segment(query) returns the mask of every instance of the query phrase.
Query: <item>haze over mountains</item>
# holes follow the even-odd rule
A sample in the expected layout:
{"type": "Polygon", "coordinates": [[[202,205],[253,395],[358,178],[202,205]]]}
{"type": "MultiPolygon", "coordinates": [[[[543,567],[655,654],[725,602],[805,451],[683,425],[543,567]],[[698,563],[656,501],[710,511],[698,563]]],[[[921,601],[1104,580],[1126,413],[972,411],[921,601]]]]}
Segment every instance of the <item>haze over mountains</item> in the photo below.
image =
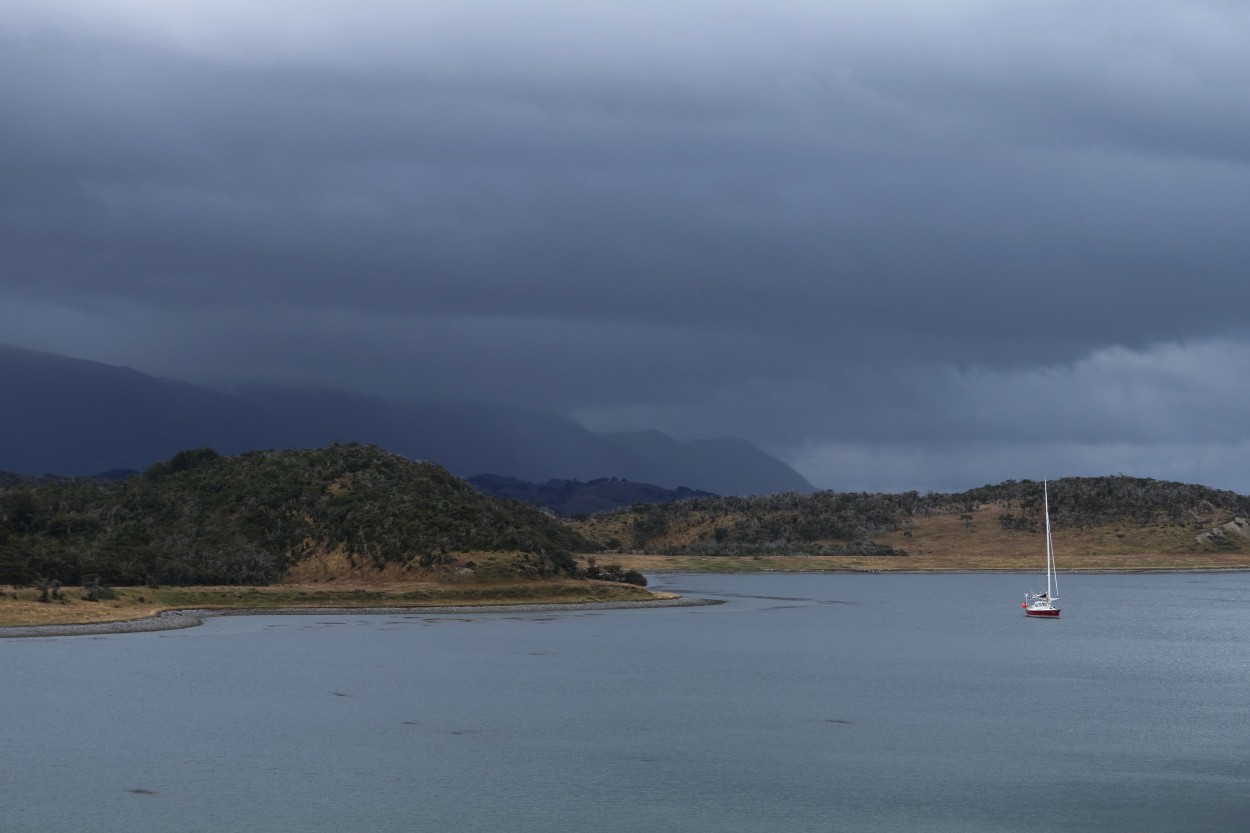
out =
{"type": "Polygon", "coordinates": [[[657,431],[597,434],[564,417],[473,402],[398,401],[344,392],[259,388],[231,394],[144,374],[133,369],[0,345],[0,471],[39,474],[91,475],[115,469],[142,469],[185,449],[208,445],[227,455],[258,449],[321,447],[338,441],[376,444],[402,456],[437,462],[459,475],[497,474],[540,483],[553,478],[588,479],[614,477],[675,489],[681,486],[723,494],[758,494],[813,490],[812,485],[785,463],[740,439],[678,440],[657,431]]]}

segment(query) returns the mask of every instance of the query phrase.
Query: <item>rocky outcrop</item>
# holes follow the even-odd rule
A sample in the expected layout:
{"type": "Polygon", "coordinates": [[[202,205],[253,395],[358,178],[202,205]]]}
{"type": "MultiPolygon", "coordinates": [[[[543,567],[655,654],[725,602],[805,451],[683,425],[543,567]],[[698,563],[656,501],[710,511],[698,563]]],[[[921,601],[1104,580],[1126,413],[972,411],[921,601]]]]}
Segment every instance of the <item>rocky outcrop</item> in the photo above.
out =
{"type": "Polygon", "coordinates": [[[1209,545],[1235,541],[1239,539],[1250,540],[1250,522],[1247,518],[1238,516],[1226,523],[1196,536],[1196,542],[1200,545],[1209,545]]]}

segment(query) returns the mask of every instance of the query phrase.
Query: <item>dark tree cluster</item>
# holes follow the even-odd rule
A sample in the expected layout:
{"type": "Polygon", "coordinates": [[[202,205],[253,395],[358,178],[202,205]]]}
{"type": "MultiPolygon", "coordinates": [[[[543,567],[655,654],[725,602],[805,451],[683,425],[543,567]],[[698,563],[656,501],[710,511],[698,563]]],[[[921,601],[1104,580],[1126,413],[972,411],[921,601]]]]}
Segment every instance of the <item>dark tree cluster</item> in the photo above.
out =
{"type": "Polygon", "coordinates": [[[597,580],[620,582],[646,587],[647,583],[646,579],[639,571],[623,568],[620,564],[612,563],[602,565],[598,564],[596,558],[590,557],[583,574],[587,578],[597,580]]]}

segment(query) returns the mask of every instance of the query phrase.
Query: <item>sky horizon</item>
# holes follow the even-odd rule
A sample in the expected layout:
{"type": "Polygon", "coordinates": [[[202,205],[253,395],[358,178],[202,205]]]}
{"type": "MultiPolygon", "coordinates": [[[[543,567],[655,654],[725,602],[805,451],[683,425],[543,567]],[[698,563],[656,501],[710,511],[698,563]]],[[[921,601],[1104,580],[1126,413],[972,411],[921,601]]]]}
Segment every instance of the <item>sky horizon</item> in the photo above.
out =
{"type": "Polygon", "coordinates": [[[658,429],[678,438],[743,437],[789,463],[820,489],[953,492],[1003,480],[1120,474],[1197,483],[1249,495],[1250,328],[1241,280],[1250,249],[1242,218],[1250,192],[1250,9],[1223,0],[1014,4],[986,0],[851,2],[504,3],[498,0],[412,4],[216,0],[169,5],[145,0],[6,0],[0,40],[0,341],[218,388],[257,383],[328,387],[396,398],[473,399],[565,415],[596,431],[658,429]]]}

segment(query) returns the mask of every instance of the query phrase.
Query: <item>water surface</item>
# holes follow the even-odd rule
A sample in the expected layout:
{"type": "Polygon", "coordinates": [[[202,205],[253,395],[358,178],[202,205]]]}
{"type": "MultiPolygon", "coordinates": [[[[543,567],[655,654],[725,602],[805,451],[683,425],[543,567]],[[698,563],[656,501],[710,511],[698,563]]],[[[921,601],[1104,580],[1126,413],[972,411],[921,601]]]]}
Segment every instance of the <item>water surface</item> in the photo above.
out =
{"type": "Polygon", "coordinates": [[[0,641],[0,829],[3,833],[242,831],[1028,831],[1238,831],[1250,828],[1250,574],[1062,575],[1062,620],[1027,620],[1018,605],[1037,580],[1019,575],[669,575],[653,577],[653,588],[727,599],[718,607],[466,616],[267,616],[212,619],[198,629],[143,634],[0,641]]]}

